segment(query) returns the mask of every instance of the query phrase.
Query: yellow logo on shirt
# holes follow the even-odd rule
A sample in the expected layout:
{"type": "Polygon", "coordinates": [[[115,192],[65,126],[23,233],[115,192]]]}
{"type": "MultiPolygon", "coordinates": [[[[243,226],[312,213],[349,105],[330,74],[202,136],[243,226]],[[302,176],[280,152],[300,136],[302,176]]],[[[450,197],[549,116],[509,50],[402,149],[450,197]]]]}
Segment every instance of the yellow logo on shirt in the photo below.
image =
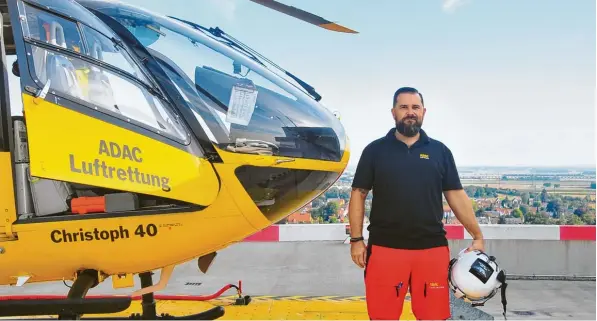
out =
{"type": "Polygon", "coordinates": [[[420,156],[421,159],[429,159],[429,155],[427,154],[421,153],[420,156]]]}
{"type": "Polygon", "coordinates": [[[445,287],[444,285],[437,282],[430,282],[429,284],[429,288],[432,289],[444,289],[445,287]]]}

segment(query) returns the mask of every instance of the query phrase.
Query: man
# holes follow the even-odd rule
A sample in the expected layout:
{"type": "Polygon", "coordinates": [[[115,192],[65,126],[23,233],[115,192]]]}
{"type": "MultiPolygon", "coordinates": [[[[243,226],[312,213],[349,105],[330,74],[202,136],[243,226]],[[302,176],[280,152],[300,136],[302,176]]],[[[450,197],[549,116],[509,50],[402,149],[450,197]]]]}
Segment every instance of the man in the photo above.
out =
{"type": "Polygon", "coordinates": [[[415,88],[403,87],[395,92],[391,111],[396,125],[385,136],[374,141],[365,147],[358,164],[352,185],[353,189],[349,205],[349,216],[351,232],[351,253],[353,261],[364,270],[367,306],[370,319],[400,319],[405,295],[410,291],[413,312],[417,319],[446,319],[450,317],[448,270],[450,255],[442,221],[443,215],[442,193],[458,219],[473,238],[472,244],[467,250],[478,249],[484,251],[483,236],[474,214],[471,203],[462,187],[451,151],[442,143],[429,137],[421,128],[426,111],[422,95],[415,88]],[[370,189],[373,194],[370,218],[368,246],[365,245],[363,237],[364,202],[370,189]]]}

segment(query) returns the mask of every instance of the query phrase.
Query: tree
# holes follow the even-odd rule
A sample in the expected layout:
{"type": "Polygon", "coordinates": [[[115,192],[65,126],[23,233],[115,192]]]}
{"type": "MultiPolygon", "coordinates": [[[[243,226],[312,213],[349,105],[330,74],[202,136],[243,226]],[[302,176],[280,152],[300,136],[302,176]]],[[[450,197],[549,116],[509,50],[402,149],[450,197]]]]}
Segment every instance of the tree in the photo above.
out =
{"type": "Polygon", "coordinates": [[[546,217],[540,214],[528,213],[525,217],[525,224],[532,224],[541,225],[548,224],[550,223],[549,218],[546,217]]]}
{"type": "Polygon", "coordinates": [[[582,219],[579,216],[575,215],[567,215],[565,218],[565,223],[568,225],[584,225],[584,223],[582,219]]]}
{"type": "Polygon", "coordinates": [[[312,206],[314,208],[318,208],[324,205],[324,201],[323,201],[320,199],[315,199],[314,201],[313,199],[312,206]]]}
{"type": "Polygon", "coordinates": [[[330,216],[334,216],[337,215],[339,208],[339,204],[336,202],[328,202],[323,208],[323,217],[325,221],[329,221],[330,216]]]}
{"type": "Polygon", "coordinates": [[[475,192],[474,196],[477,198],[482,198],[486,196],[485,188],[481,187],[475,190],[475,192]]]}
{"type": "Polygon", "coordinates": [[[330,188],[325,192],[326,199],[327,198],[340,198],[340,191],[338,187],[334,186],[330,188]]]}
{"type": "Polygon", "coordinates": [[[584,223],[588,225],[596,225],[596,222],[595,215],[593,215],[586,213],[588,214],[583,214],[581,218],[584,223]]]}
{"type": "Polygon", "coordinates": [[[476,194],[477,188],[474,186],[465,186],[464,189],[466,193],[469,198],[478,197],[476,194]]]}
{"type": "Polygon", "coordinates": [[[541,202],[539,201],[534,201],[533,206],[534,208],[535,206],[538,210],[541,205],[541,202]]]}
{"type": "Polygon", "coordinates": [[[511,213],[510,215],[513,217],[520,218],[524,217],[523,216],[523,214],[521,210],[519,209],[514,209],[511,213]]]}
{"type": "Polygon", "coordinates": [[[546,187],[550,187],[551,185],[551,183],[547,182],[549,183],[544,183],[543,186],[546,187]]]}
{"type": "Polygon", "coordinates": [[[323,219],[324,213],[324,206],[320,206],[322,207],[312,209],[311,214],[312,218],[315,220],[323,219]]]}
{"type": "Polygon", "coordinates": [[[511,208],[511,201],[506,195],[506,198],[502,200],[501,205],[502,207],[507,208],[511,208]]]}
{"type": "Polygon", "coordinates": [[[522,204],[527,205],[528,205],[530,197],[530,194],[527,192],[525,192],[521,194],[521,196],[522,204]]]}
{"type": "Polygon", "coordinates": [[[344,201],[348,201],[350,198],[350,193],[349,189],[342,189],[340,192],[340,198],[346,200],[344,201]]]}
{"type": "Polygon", "coordinates": [[[547,192],[545,188],[544,188],[541,193],[541,197],[540,195],[541,202],[546,202],[548,201],[547,192]]]}
{"type": "Polygon", "coordinates": [[[579,207],[575,209],[573,213],[578,216],[581,216],[587,213],[588,212],[588,208],[583,206],[584,207],[579,207]]]}
{"type": "Polygon", "coordinates": [[[562,210],[562,205],[561,205],[559,200],[553,200],[548,202],[546,211],[547,210],[549,212],[554,213],[554,217],[558,217],[562,210]]]}

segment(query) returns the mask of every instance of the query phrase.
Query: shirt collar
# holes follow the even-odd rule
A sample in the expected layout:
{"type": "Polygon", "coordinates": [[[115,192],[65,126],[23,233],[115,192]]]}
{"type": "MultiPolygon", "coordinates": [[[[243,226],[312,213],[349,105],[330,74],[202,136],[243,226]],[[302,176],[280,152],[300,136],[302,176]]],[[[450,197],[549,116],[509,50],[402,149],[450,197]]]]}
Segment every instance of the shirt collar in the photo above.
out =
{"type": "MultiPolygon", "coordinates": [[[[423,129],[420,129],[420,135],[419,139],[415,144],[421,143],[425,143],[425,144],[429,143],[430,139],[429,137],[423,129]]],[[[391,129],[390,129],[386,136],[386,138],[394,140],[397,140],[395,136],[396,129],[395,127],[391,129]]]]}

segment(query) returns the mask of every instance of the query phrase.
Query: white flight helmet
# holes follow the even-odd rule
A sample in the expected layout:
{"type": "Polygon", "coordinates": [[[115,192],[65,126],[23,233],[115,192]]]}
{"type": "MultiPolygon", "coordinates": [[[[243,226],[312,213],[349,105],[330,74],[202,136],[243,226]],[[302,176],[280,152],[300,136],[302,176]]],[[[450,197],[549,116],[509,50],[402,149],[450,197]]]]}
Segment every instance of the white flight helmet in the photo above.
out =
{"type": "Polygon", "coordinates": [[[474,306],[481,306],[496,294],[501,287],[502,302],[504,310],[504,318],[506,311],[506,307],[505,290],[507,286],[506,282],[505,272],[499,268],[493,256],[489,256],[484,252],[477,250],[466,252],[466,248],[458,254],[458,256],[450,261],[448,277],[449,285],[454,294],[458,298],[467,299],[474,306]]]}

